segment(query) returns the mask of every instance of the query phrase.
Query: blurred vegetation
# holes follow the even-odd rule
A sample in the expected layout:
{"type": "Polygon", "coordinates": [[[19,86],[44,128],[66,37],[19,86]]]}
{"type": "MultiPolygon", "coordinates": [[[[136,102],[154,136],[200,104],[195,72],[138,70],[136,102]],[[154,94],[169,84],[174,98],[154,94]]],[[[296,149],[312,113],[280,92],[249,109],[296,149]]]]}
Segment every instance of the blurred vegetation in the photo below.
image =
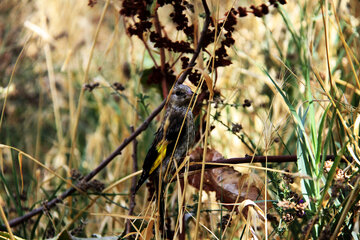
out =
{"type": "MultiPolygon", "coordinates": [[[[232,165],[240,177],[236,188],[243,201],[234,208],[228,207],[213,191],[204,192],[201,203],[200,228],[194,232],[199,198],[198,187],[185,181],[185,226],[187,239],[238,239],[247,239],[253,237],[275,239],[359,239],[360,190],[359,181],[359,128],[360,124],[359,105],[360,96],[359,67],[359,1],[288,1],[254,1],[230,1],[208,0],[214,29],[222,29],[234,10],[238,11],[231,37],[236,41],[225,48],[229,57],[219,60],[228,60],[214,70],[205,66],[222,43],[211,41],[199,58],[196,68],[203,69],[212,78],[215,98],[210,102],[206,86],[202,90],[201,109],[196,119],[199,140],[196,147],[207,147],[215,150],[226,158],[254,155],[297,155],[297,163],[279,163],[232,165]],[[211,104],[209,141],[204,143],[207,104],[211,104]],[[261,9],[264,3],[270,11],[257,18],[255,9],[261,9]],[[249,196],[244,184],[260,194],[249,196]],[[325,155],[335,155],[335,161],[326,160],[325,155]],[[248,16],[239,17],[245,7],[248,16]]],[[[159,82],[149,81],[156,79],[156,67],[162,66],[162,49],[168,64],[167,79],[180,75],[183,70],[181,56],[191,58],[192,53],[181,53],[156,46],[145,33],[143,41],[137,35],[129,36],[129,24],[139,21],[119,13],[127,1],[88,1],[2,0],[0,6],[0,105],[2,109],[0,127],[0,203],[5,215],[0,221],[1,225],[49,201],[70,187],[69,180],[74,184],[81,182],[81,177],[92,170],[131,134],[131,126],[138,127],[161,102],[173,83],[167,81],[167,89],[159,82]],[[45,165],[40,166],[34,159],[45,165]]],[[[137,228],[143,239],[161,239],[157,232],[153,235],[153,221],[148,219],[155,214],[156,204],[150,204],[147,188],[143,187],[136,197],[135,220],[129,216],[131,177],[122,181],[105,194],[101,190],[133,173],[133,148],[131,144],[95,178],[99,181],[87,187],[87,194],[76,193],[53,208],[12,229],[14,234],[26,239],[50,238],[69,233],[74,237],[109,236],[124,236],[127,219],[132,219],[132,232],[137,228]],[[96,198],[96,203],[84,210],[96,198]]],[[[171,14],[175,10],[167,3],[157,9],[163,34],[172,40],[188,42],[193,47],[194,39],[178,29],[171,14]]],[[[178,230],[180,208],[178,195],[180,184],[172,183],[168,190],[167,207],[170,230],[178,230]]],[[[140,167],[161,119],[161,113],[138,138],[137,157],[140,167]]],[[[205,17],[201,1],[183,1],[184,12],[199,34],[205,17]]],[[[154,15],[156,3],[146,5],[149,12],[154,15]]],[[[226,183],[221,180],[218,187],[228,190],[226,183]]],[[[222,31],[219,41],[227,38],[222,31]]]]}

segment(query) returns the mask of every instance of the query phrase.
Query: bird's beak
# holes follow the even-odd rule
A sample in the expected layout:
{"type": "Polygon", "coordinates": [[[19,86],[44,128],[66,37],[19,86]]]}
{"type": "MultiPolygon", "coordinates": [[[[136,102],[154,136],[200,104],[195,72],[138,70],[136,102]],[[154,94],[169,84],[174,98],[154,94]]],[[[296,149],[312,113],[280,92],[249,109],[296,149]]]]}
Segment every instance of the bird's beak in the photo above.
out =
{"type": "Polygon", "coordinates": [[[187,95],[191,97],[194,93],[191,89],[188,89],[187,93],[186,91],[187,95]]]}

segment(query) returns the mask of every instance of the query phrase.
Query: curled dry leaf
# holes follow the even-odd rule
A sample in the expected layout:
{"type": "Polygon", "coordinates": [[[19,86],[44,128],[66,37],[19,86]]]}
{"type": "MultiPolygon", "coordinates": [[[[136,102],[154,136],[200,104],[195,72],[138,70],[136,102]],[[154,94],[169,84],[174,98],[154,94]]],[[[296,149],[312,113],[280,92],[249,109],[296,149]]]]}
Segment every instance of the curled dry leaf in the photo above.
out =
{"type": "Polygon", "coordinates": [[[148,224],[146,228],[142,231],[142,235],[144,237],[140,239],[146,240],[149,240],[153,238],[154,236],[153,230],[154,220],[151,220],[148,224]]]}
{"type": "MultiPolygon", "coordinates": [[[[238,172],[231,167],[226,166],[219,168],[205,170],[204,175],[204,183],[203,187],[204,191],[215,191],[217,200],[225,204],[224,206],[230,210],[234,207],[234,203],[240,203],[246,200],[259,201],[264,200],[265,193],[264,190],[264,183],[259,176],[254,173],[246,174],[238,172]]],[[[224,158],[220,153],[213,149],[208,149],[207,151],[206,162],[215,162],[219,160],[224,158]]],[[[200,189],[200,183],[201,175],[200,171],[189,176],[188,179],[189,183],[194,187],[200,189]]],[[[190,155],[190,162],[201,162],[202,160],[203,148],[196,148],[190,155]]],[[[256,204],[264,211],[265,207],[264,201],[256,204]]],[[[247,216],[247,208],[244,208],[242,212],[247,216]]]]}

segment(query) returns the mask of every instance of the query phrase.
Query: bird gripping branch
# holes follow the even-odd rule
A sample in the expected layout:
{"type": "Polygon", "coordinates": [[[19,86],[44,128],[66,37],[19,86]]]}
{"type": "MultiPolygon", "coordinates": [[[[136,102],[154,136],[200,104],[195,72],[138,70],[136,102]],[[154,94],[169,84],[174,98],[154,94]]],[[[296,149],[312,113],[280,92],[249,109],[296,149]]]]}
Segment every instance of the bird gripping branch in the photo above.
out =
{"type": "Polygon", "coordinates": [[[187,152],[192,146],[194,142],[195,136],[193,114],[190,109],[187,113],[187,110],[189,105],[193,94],[194,94],[188,86],[182,84],[178,84],[174,88],[170,95],[164,118],[159,128],[155,134],[155,137],[145,158],[143,165],[143,171],[133,194],[135,194],[145,181],[149,178],[151,178],[156,190],[156,198],[158,202],[160,219],[160,228],[162,229],[164,221],[164,214],[165,210],[164,201],[164,191],[166,184],[170,178],[170,173],[174,172],[175,168],[171,155],[179,167],[187,152]],[[181,129],[184,119],[186,120],[182,129],[181,129]],[[180,136],[178,142],[176,141],[180,133],[180,136]]]}

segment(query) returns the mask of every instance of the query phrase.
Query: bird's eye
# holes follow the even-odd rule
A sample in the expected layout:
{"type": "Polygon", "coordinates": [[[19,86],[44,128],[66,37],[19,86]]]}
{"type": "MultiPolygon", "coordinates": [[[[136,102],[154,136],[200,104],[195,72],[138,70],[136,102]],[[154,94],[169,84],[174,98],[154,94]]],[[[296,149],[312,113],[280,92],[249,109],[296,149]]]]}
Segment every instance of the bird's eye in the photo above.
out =
{"type": "Polygon", "coordinates": [[[175,95],[180,96],[184,94],[180,91],[176,91],[175,94],[175,95]]]}

